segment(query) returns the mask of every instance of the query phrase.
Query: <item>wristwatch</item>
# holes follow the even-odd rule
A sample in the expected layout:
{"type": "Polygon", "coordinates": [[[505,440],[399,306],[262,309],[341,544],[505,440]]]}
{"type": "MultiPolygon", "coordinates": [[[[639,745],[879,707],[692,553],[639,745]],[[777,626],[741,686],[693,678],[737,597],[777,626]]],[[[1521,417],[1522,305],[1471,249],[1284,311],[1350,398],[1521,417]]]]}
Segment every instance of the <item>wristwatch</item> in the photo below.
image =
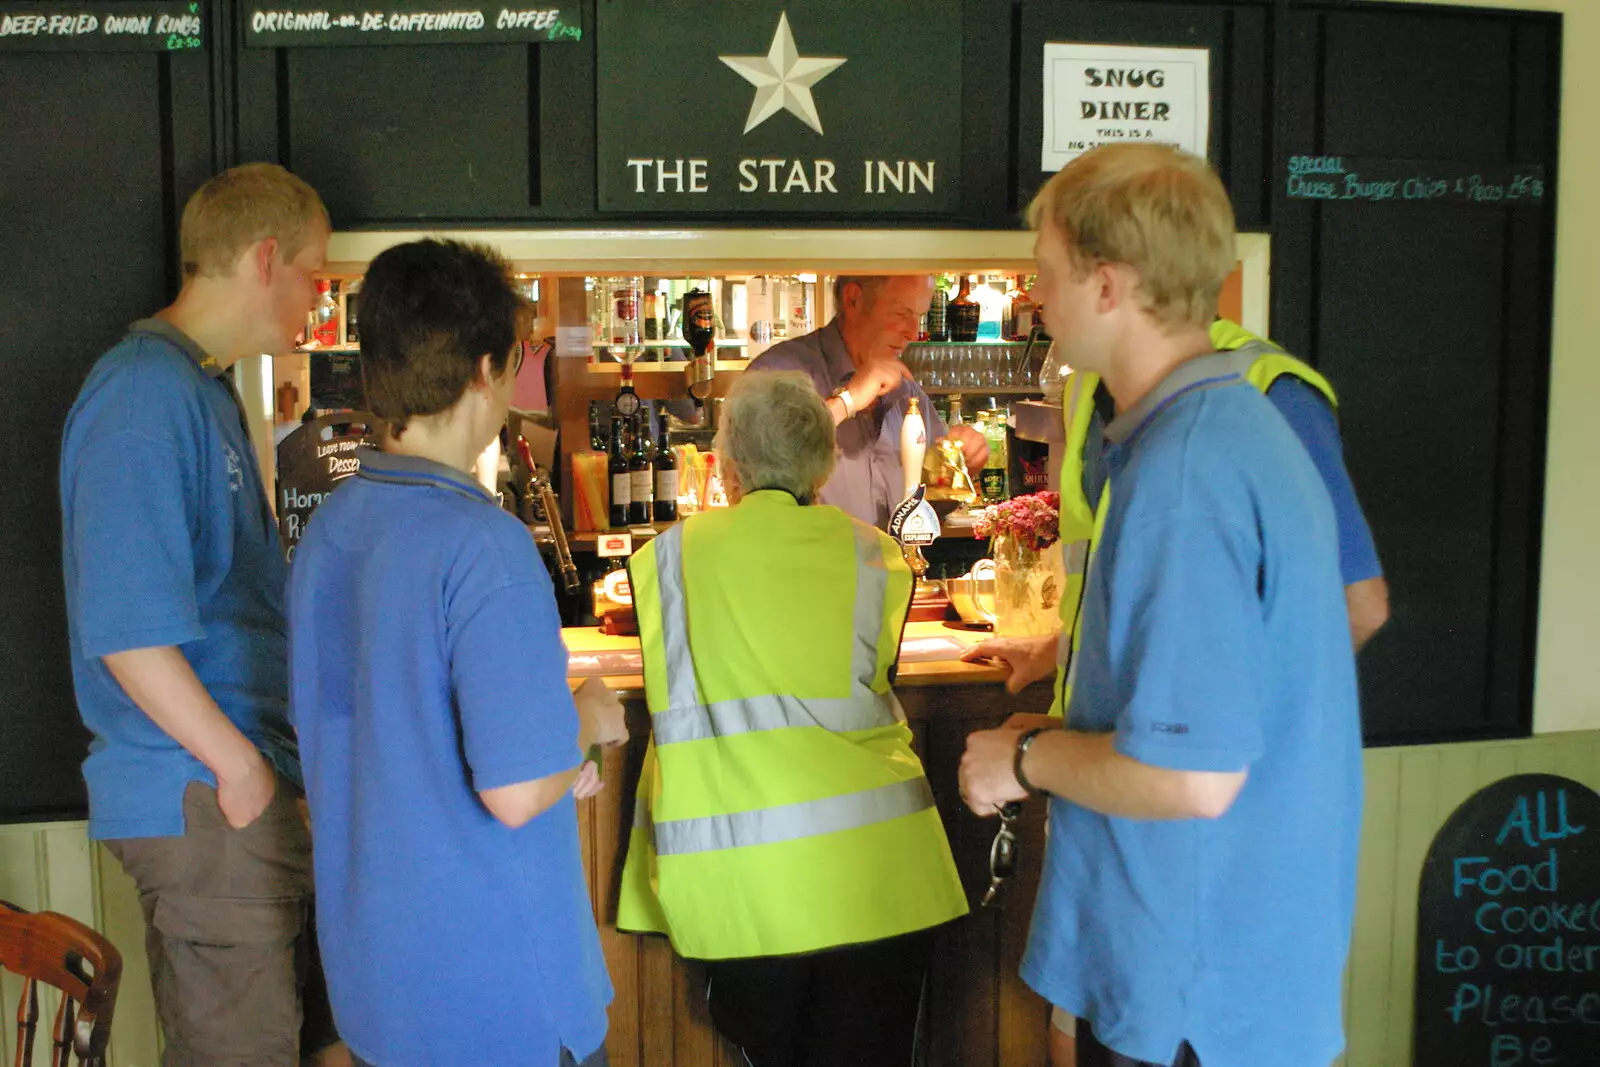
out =
{"type": "Polygon", "coordinates": [[[1013,764],[1014,776],[1019,785],[1023,787],[1030,796],[1037,796],[1044,792],[1032,784],[1024,773],[1023,768],[1024,757],[1038,736],[1050,727],[1036,727],[1026,731],[1019,737],[1014,754],[1013,764]]]}
{"type": "Polygon", "coordinates": [[[830,395],[829,399],[838,399],[844,404],[845,414],[846,418],[852,417],[856,409],[850,392],[847,386],[842,386],[830,395]]]}

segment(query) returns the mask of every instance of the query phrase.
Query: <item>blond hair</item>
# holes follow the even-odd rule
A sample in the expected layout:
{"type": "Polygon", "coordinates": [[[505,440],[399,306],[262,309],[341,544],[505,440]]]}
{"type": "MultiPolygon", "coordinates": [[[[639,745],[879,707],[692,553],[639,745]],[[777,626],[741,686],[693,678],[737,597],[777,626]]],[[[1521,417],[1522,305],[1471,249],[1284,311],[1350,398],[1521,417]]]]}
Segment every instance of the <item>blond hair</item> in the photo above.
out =
{"type": "Polygon", "coordinates": [[[1236,262],[1234,213],[1221,181],[1206,160],[1171,146],[1154,144],[1114,144],[1097,147],[1072,161],[1043,186],[1027,209],[1027,223],[1036,230],[1050,223],[1064,238],[1080,276],[1097,262],[1124,264],[1139,274],[1141,307],[1168,328],[1206,326],[1214,319],[1221,288],[1236,262]]]}
{"type": "Polygon", "coordinates": [[[186,280],[197,276],[224,277],[230,275],[240,255],[254,243],[270,238],[278,239],[281,262],[291,262],[313,238],[318,224],[325,230],[331,230],[330,218],[317,192],[307,183],[277,164],[253,163],[232,168],[209,179],[188,199],[180,224],[180,245],[183,275],[186,280]]]}
{"type": "Polygon", "coordinates": [[[784,489],[805,503],[830,476],[835,464],[835,429],[833,420],[809,376],[800,371],[768,371],[742,374],[728,392],[721,423],[713,446],[719,461],[731,470],[744,494],[764,489],[784,489]]]}

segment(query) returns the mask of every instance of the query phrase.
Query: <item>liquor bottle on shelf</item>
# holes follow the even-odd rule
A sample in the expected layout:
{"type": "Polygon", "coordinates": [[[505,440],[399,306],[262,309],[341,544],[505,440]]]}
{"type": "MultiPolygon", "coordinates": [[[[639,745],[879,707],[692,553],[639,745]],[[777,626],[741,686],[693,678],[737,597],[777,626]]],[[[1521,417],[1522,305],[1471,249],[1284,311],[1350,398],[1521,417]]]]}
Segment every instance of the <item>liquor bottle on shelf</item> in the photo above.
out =
{"type": "Polygon", "coordinates": [[[624,418],[614,416],[611,421],[611,432],[608,467],[611,491],[609,514],[609,524],[612,529],[627,526],[631,489],[631,472],[625,448],[624,418]]]}
{"type": "Polygon", "coordinates": [[[699,402],[704,401],[710,394],[715,375],[715,352],[716,326],[711,294],[697,288],[685,293],[683,306],[682,333],[689,346],[688,363],[686,370],[686,389],[691,398],[699,402]]]}
{"type": "Polygon", "coordinates": [[[659,430],[659,435],[654,464],[655,495],[654,502],[654,518],[656,522],[675,522],[678,518],[678,467],[676,455],[670,446],[665,414],[663,410],[659,430]]]}
{"type": "Polygon", "coordinates": [[[648,431],[648,413],[641,412],[634,424],[632,453],[629,460],[630,489],[627,519],[629,525],[650,524],[653,514],[654,486],[654,475],[650,449],[650,437],[648,431]]]}
{"type": "Polygon", "coordinates": [[[927,340],[933,342],[943,342],[950,339],[947,315],[948,295],[942,285],[936,281],[927,317],[927,340]]]}
{"type": "Polygon", "coordinates": [[[343,288],[345,303],[345,320],[344,343],[348,345],[359,345],[358,317],[357,312],[361,282],[358,278],[356,281],[347,282],[343,288]]]}
{"type": "Polygon", "coordinates": [[[648,341],[662,340],[658,310],[659,294],[653,290],[646,290],[644,297],[644,338],[648,341]]]}
{"type": "Polygon", "coordinates": [[[332,282],[327,279],[319,279],[316,283],[318,294],[317,303],[311,314],[307,338],[308,346],[326,348],[339,344],[340,338],[337,303],[332,294],[332,282]]]}
{"type": "Polygon", "coordinates": [[[972,275],[962,274],[958,294],[949,304],[946,313],[949,335],[949,340],[956,342],[972,342],[977,341],[982,311],[981,306],[971,293],[972,275]]]}
{"type": "Polygon", "coordinates": [[[1012,339],[1027,340],[1032,331],[1037,313],[1037,306],[1033,301],[1024,276],[1018,275],[1016,279],[1016,288],[1013,304],[1013,326],[1012,339]]]}
{"type": "Polygon", "coordinates": [[[1009,499],[1009,460],[1007,434],[1007,420],[1003,408],[989,412],[983,428],[989,447],[989,454],[980,476],[981,495],[986,503],[996,503],[1009,499]]]}

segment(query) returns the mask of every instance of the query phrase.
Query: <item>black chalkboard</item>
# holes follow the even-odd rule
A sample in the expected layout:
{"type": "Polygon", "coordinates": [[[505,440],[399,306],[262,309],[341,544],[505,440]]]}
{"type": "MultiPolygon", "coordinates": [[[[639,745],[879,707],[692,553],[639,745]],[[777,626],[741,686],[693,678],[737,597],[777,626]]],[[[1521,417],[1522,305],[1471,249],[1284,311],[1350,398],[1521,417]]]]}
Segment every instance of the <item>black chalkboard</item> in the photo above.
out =
{"type": "Polygon", "coordinates": [[[1506,778],[1476,793],[1456,810],[1432,843],[1423,871],[1420,891],[1413,1065],[1420,1067],[1589,1067],[1600,1064],[1600,796],[1580,783],[1554,775],[1532,774],[1506,778]]]}
{"type": "Polygon", "coordinates": [[[1543,203],[1547,193],[1544,168],[1537,164],[1492,164],[1320,155],[1294,155],[1287,160],[1284,179],[1286,195],[1292,199],[1365,202],[1438,203],[1496,206],[1543,203]]]}
{"type": "Polygon", "coordinates": [[[246,6],[243,15],[246,46],[270,48],[288,47],[575,42],[583,38],[578,4],[518,3],[473,4],[452,0],[411,0],[388,10],[382,0],[277,0],[268,4],[246,6]]]}
{"type": "Polygon", "coordinates": [[[360,465],[355,451],[361,446],[372,444],[370,437],[373,416],[360,412],[343,411],[325,414],[302,424],[277,445],[276,501],[280,534],[287,555],[292,560],[294,550],[313,512],[340,481],[356,473],[360,465]]]}
{"type": "Polygon", "coordinates": [[[35,0],[0,2],[0,51],[182,51],[204,48],[205,27],[201,4],[196,0],[94,0],[87,2],[39,2],[35,0]]]}

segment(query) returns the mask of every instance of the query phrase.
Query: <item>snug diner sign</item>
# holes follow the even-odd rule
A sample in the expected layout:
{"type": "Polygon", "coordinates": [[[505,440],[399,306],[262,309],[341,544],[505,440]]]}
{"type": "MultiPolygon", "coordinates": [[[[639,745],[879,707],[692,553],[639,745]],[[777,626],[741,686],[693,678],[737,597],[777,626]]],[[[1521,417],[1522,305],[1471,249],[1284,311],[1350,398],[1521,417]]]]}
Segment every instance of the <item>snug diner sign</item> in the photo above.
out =
{"type": "Polygon", "coordinates": [[[883,0],[867,6],[853,0],[598,0],[595,27],[599,69],[597,155],[599,209],[617,213],[926,215],[952,213],[958,208],[961,141],[961,0],[883,0]]]}
{"type": "Polygon", "coordinates": [[[490,4],[475,4],[467,0],[396,0],[390,5],[381,0],[284,0],[245,8],[245,44],[251,47],[270,48],[293,47],[576,42],[583,38],[579,6],[521,3],[514,0],[490,4]]]}

